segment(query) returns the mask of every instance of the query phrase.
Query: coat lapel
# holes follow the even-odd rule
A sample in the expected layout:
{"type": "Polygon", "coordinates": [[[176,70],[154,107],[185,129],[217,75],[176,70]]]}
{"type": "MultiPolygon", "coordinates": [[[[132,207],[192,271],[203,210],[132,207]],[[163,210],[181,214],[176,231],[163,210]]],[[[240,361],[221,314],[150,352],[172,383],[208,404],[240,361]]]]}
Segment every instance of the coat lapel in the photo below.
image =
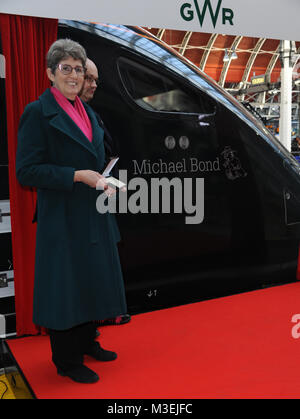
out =
{"type": "MultiPolygon", "coordinates": [[[[81,145],[87,150],[97,157],[97,153],[93,143],[91,143],[80,129],[61,107],[57,103],[55,99],[48,88],[40,97],[41,102],[44,115],[50,118],[50,125],[59,130],[68,136],[81,145]]],[[[95,135],[95,125],[96,124],[92,123],[93,129],[93,134],[98,138],[97,134],[95,135]]],[[[93,141],[94,143],[94,136],[93,141]]]]}

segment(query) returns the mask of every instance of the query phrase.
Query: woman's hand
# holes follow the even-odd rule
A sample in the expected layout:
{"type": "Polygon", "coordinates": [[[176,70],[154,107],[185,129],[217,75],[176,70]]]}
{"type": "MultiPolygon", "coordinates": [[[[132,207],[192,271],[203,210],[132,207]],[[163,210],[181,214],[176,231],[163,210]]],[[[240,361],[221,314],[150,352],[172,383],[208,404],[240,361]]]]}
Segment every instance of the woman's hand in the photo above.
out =
{"type": "Polygon", "coordinates": [[[104,176],[97,172],[92,170],[78,170],[80,171],[75,171],[74,178],[74,182],[80,182],[84,183],[93,188],[99,187],[105,190],[108,186],[106,182],[106,180],[104,176]]]}
{"type": "Polygon", "coordinates": [[[116,189],[111,187],[112,186],[108,186],[108,187],[105,191],[105,193],[109,198],[114,197],[115,199],[116,189]]]}

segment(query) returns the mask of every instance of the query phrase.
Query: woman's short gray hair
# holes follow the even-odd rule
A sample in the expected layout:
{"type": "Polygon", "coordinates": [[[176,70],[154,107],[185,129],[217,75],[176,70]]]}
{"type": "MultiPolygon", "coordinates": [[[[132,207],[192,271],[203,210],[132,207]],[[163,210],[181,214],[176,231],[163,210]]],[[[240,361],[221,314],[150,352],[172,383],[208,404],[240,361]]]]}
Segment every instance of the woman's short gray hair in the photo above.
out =
{"type": "Polygon", "coordinates": [[[76,60],[80,60],[85,67],[87,56],[85,49],[78,43],[72,40],[68,39],[59,39],[53,43],[50,47],[46,57],[47,63],[47,68],[50,68],[52,73],[54,74],[57,67],[60,62],[64,59],[71,57],[76,60]]]}

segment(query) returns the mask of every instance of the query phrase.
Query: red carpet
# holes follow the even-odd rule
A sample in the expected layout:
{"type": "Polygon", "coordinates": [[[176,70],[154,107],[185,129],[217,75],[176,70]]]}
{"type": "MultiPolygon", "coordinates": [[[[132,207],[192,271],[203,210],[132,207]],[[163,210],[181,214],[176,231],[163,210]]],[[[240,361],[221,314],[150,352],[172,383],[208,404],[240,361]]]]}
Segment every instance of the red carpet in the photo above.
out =
{"type": "Polygon", "coordinates": [[[100,374],[100,382],[90,385],[80,385],[57,375],[54,367],[50,361],[50,349],[47,336],[29,337],[7,341],[16,359],[32,388],[38,398],[79,398],[135,399],[234,398],[300,398],[300,339],[293,338],[292,329],[296,324],[291,322],[293,315],[300,314],[300,283],[296,283],[188,305],[134,316],[130,323],[120,326],[102,327],[100,340],[105,348],[115,350],[119,356],[116,361],[109,363],[100,363],[91,359],[86,359],[86,364],[100,374]]]}

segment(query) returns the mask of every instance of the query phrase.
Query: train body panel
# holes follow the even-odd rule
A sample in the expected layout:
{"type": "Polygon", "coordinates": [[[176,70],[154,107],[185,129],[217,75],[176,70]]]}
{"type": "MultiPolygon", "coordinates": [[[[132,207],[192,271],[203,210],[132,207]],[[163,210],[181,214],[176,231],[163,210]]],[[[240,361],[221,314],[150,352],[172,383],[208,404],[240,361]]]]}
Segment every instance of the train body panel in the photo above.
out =
{"type": "MultiPolygon", "coordinates": [[[[119,247],[130,312],[138,312],[180,304],[256,288],[260,286],[292,281],[296,279],[296,271],[300,230],[300,167],[292,156],[252,114],[207,76],[143,29],[111,25],[95,25],[82,22],[60,21],[58,38],[68,37],[81,43],[99,69],[100,83],[91,106],[99,113],[114,141],[114,151],[119,156],[118,169],[126,172],[128,185],[137,178],[145,181],[149,188],[147,202],[135,202],[140,211],[116,214],[122,238],[119,247]],[[181,213],[174,211],[151,211],[152,181],[164,178],[170,181],[177,179],[182,187],[181,213]],[[186,178],[191,180],[192,202],[185,202],[184,187],[186,178]],[[196,179],[203,179],[204,202],[197,196],[200,186],[196,179]],[[193,205],[197,200],[202,209],[197,211],[193,205]],[[188,211],[192,206],[195,210],[193,214],[188,211]]],[[[134,191],[128,190],[128,200],[133,199],[134,191]]]]}

